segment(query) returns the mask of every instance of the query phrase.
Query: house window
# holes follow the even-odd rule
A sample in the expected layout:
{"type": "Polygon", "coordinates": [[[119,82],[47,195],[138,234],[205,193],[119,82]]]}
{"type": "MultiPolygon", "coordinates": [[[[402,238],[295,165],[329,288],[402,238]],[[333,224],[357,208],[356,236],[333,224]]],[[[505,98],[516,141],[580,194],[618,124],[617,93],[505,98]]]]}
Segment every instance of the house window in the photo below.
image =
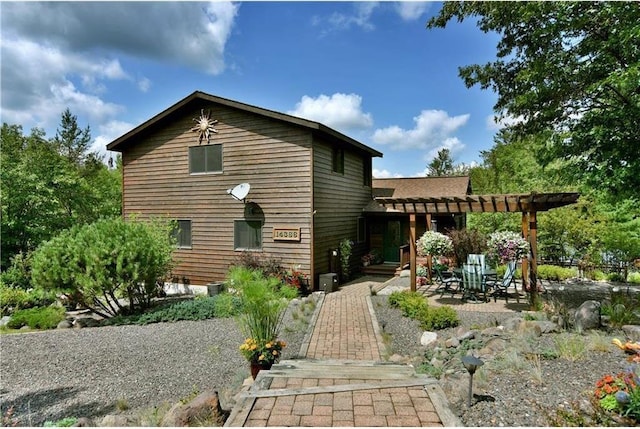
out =
{"type": "Polygon", "coordinates": [[[236,220],[234,223],[234,246],[235,250],[262,250],[262,221],[250,220],[236,220]]]}
{"type": "Polygon", "coordinates": [[[222,172],[222,144],[215,144],[213,145],[209,145],[189,147],[189,170],[190,174],[213,173],[222,172]]]}
{"type": "Polygon", "coordinates": [[[372,171],[371,158],[367,157],[366,156],[363,160],[363,185],[365,186],[369,186],[369,188],[372,184],[372,171]]]}
{"type": "Polygon", "coordinates": [[[357,220],[357,239],[358,243],[362,243],[366,241],[366,221],[364,217],[358,217],[357,220]]]}
{"type": "Polygon", "coordinates": [[[192,248],[191,220],[177,220],[176,225],[172,232],[172,237],[176,240],[176,244],[177,248],[192,248]]]}
{"type": "Polygon", "coordinates": [[[344,150],[340,148],[335,148],[334,146],[332,157],[332,171],[340,174],[344,174],[344,150]]]}

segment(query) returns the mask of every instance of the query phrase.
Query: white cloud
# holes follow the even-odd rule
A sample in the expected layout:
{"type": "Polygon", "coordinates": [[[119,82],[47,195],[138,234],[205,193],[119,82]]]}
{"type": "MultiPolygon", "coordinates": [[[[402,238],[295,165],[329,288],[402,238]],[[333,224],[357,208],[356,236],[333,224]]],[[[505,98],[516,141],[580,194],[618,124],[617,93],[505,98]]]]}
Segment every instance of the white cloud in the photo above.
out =
{"type": "Polygon", "coordinates": [[[324,94],[314,98],[306,95],[302,97],[301,101],[296,104],[295,109],[287,112],[289,114],[307,119],[313,120],[339,130],[349,130],[367,128],[372,126],[373,122],[371,114],[362,111],[362,97],[356,94],[350,94],[336,93],[330,96],[324,94]]]}
{"type": "Polygon", "coordinates": [[[373,177],[376,178],[399,178],[403,177],[403,176],[397,173],[392,173],[385,169],[381,170],[377,169],[374,168],[372,172],[373,177]]]}
{"type": "Polygon", "coordinates": [[[374,10],[379,7],[379,2],[357,2],[353,4],[353,13],[349,14],[335,12],[327,17],[314,16],[312,20],[313,25],[323,27],[322,32],[322,36],[333,31],[340,31],[347,30],[355,26],[367,31],[375,30],[375,27],[371,20],[374,10]]]}
{"type": "Polygon", "coordinates": [[[408,21],[413,21],[418,19],[428,10],[430,6],[430,2],[410,1],[402,1],[395,4],[395,7],[397,12],[403,20],[408,21]]]}
{"type": "Polygon", "coordinates": [[[444,140],[441,145],[437,147],[432,149],[425,155],[424,160],[429,162],[437,157],[438,152],[443,149],[449,149],[451,157],[455,160],[455,155],[462,152],[465,146],[457,137],[451,137],[444,140]]]}
{"type": "Polygon", "coordinates": [[[450,117],[447,112],[440,110],[423,110],[419,116],[413,118],[415,125],[413,129],[405,130],[396,125],[381,129],[375,131],[372,138],[374,142],[383,145],[388,145],[394,150],[416,149],[433,151],[447,144],[456,146],[453,142],[449,140],[455,132],[467,122],[469,118],[469,114],[450,117]]]}
{"type": "Polygon", "coordinates": [[[510,115],[506,115],[502,117],[500,117],[493,115],[489,115],[486,119],[486,125],[488,130],[498,131],[505,127],[513,125],[522,122],[524,118],[520,116],[521,117],[514,117],[510,115]]]}
{"type": "Polygon", "coordinates": [[[137,81],[137,85],[139,90],[144,93],[148,92],[151,87],[152,82],[147,78],[146,77],[142,77],[137,81]]]}
{"type": "Polygon", "coordinates": [[[94,140],[90,149],[103,155],[107,153],[106,146],[114,140],[134,128],[133,124],[121,121],[112,120],[98,126],[99,135],[94,140]]]}

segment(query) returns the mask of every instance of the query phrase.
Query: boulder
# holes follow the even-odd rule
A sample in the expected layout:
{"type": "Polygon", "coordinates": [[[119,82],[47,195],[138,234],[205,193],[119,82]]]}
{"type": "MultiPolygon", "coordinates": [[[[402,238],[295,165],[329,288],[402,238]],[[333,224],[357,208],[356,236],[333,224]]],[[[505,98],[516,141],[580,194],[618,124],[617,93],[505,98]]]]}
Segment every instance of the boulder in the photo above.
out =
{"type": "Polygon", "coordinates": [[[421,345],[425,346],[429,346],[437,341],[438,337],[437,333],[428,331],[424,331],[422,335],[420,341],[421,345]]]}
{"type": "Polygon", "coordinates": [[[517,333],[521,335],[536,337],[540,337],[542,335],[542,331],[541,327],[537,323],[537,321],[524,321],[517,327],[517,333]]]}
{"type": "Polygon", "coordinates": [[[223,426],[225,419],[225,414],[221,407],[217,391],[205,391],[197,396],[192,400],[184,404],[180,402],[175,404],[162,419],[161,426],[178,427],[194,425],[217,426],[223,426]]]}
{"type": "Polygon", "coordinates": [[[460,343],[460,341],[456,338],[450,338],[445,341],[445,347],[450,348],[455,348],[459,347],[460,343]]]}
{"type": "Polygon", "coordinates": [[[600,302],[591,300],[582,303],[575,313],[575,327],[578,332],[582,332],[591,329],[597,329],[601,326],[600,313],[600,302]]]}
{"type": "Polygon", "coordinates": [[[11,317],[9,316],[2,316],[4,317],[0,318],[0,327],[3,327],[7,325],[11,319],[11,317]]]}
{"type": "Polygon", "coordinates": [[[103,417],[101,421],[99,426],[104,427],[124,427],[134,425],[135,423],[132,418],[125,415],[118,415],[110,414],[103,417]]]}
{"type": "Polygon", "coordinates": [[[623,324],[622,329],[625,334],[630,341],[636,341],[636,342],[640,341],[640,325],[624,325],[623,324]]]}
{"type": "Polygon", "coordinates": [[[513,317],[504,321],[502,325],[506,331],[508,331],[513,332],[518,331],[519,327],[524,321],[525,320],[521,317],[513,317]]]}
{"type": "Polygon", "coordinates": [[[91,317],[84,317],[80,318],[76,318],[74,322],[73,321],[73,326],[74,328],[95,327],[100,325],[99,321],[91,317]]]}
{"type": "Polygon", "coordinates": [[[481,335],[489,337],[502,336],[500,335],[504,334],[505,330],[504,326],[498,326],[496,327],[490,327],[485,329],[481,331],[481,335]]]}
{"type": "Polygon", "coordinates": [[[476,338],[477,331],[469,330],[471,331],[466,331],[456,337],[461,342],[472,339],[476,338]]]}
{"type": "Polygon", "coordinates": [[[76,423],[71,426],[73,427],[95,427],[95,423],[90,419],[85,417],[81,417],[77,419],[76,423]]]}
{"type": "Polygon", "coordinates": [[[60,321],[57,326],[57,329],[68,329],[73,327],[73,325],[72,321],[71,321],[67,319],[60,321]]]}
{"type": "MultiPolygon", "coordinates": [[[[533,323],[539,327],[540,327],[541,331],[542,334],[555,333],[560,332],[560,326],[556,323],[549,321],[533,321],[533,323]]],[[[560,321],[560,317],[558,320],[560,321]]]]}

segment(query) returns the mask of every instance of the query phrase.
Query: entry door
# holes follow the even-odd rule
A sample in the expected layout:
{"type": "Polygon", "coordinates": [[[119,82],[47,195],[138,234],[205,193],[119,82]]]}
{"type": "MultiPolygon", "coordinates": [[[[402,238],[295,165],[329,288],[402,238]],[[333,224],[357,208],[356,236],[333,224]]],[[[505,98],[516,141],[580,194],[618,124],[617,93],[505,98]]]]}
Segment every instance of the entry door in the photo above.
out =
{"type": "Polygon", "coordinates": [[[399,248],[402,244],[402,235],[401,222],[398,220],[388,220],[385,226],[383,246],[384,246],[383,253],[384,260],[387,262],[400,262],[399,248]]]}

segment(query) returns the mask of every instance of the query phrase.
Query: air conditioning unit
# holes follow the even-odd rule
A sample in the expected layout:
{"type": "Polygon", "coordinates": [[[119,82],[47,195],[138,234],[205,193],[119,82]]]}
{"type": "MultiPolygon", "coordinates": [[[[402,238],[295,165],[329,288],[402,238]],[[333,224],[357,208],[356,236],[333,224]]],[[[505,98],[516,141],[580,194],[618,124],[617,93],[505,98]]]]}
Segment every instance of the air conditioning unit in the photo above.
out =
{"type": "Polygon", "coordinates": [[[320,274],[319,277],[320,288],[326,293],[330,293],[338,290],[338,277],[336,273],[327,273],[325,274],[320,274]]]}

